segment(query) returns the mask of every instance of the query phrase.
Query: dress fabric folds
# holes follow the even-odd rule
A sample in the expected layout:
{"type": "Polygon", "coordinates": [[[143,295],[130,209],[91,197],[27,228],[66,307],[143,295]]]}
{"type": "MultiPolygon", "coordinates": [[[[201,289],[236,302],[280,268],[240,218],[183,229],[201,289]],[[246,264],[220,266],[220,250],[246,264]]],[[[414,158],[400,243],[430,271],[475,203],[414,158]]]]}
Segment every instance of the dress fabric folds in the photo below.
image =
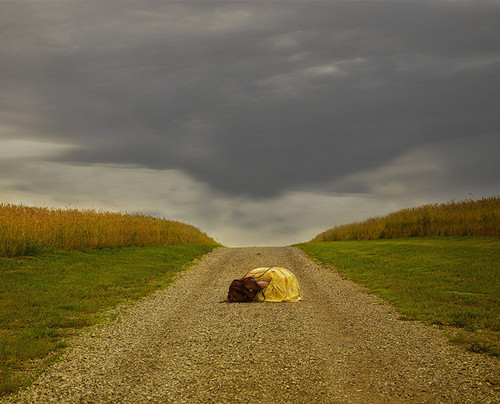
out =
{"type": "Polygon", "coordinates": [[[299,285],[297,279],[293,273],[285,268],[275,267],[254,268],[248,275],[253,277],[258,281],[266,281],[270,282],[268,286],[263,289],[262,293],[258,293],[255,300],[259,301],[276,302],[295,302],[302,300],[299,285]]]}

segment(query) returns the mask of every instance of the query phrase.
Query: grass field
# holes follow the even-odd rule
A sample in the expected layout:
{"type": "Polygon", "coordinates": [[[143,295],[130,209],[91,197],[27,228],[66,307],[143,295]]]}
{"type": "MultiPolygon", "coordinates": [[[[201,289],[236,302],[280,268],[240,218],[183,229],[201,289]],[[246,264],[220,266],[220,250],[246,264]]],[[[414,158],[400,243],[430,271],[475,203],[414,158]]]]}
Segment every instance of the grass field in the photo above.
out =
{"type": "Polygon", "coordinates": [[[463,237],[459,238],[417,238],[385,240],[306,243],[297,245],[312,257],[336,267],[344,275],[393,304],[405,319],[415,319],[447,328],[452,341],[464,343],[472,351],[484,351],[494,355],[500,355],[500,238],[463,237]],[[455,328],[459,328],[461,332],[456,332],[455,328]]]}
{"type": "Polygon", "coordinates": [[[153,246],[73,251],[51,248],[40,250],[36,256],[12,258],[0,257],[0,396],[28,383],[56,357],[58,351],[64,344],[64,338],[81,328],[103,320],[102,312],[123,303],[135,300],[169,284],[175,274],[189,263],[216,247],[213,245],[158,245],[153,246]]]}

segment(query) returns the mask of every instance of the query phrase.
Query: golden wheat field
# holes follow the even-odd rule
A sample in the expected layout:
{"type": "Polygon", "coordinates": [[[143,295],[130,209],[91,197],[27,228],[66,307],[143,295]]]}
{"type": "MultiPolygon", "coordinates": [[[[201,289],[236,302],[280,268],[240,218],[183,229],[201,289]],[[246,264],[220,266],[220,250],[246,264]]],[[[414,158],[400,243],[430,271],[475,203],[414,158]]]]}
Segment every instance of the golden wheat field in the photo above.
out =
{"type": "Polygon", "coordinates": [[[11,256],[30,254],[40,246],[52,246],[65,249],[90,249],[102,247],[139,246],[150,244],[219,244],[195,227],[181,222],[169,220],[138,214],[117,213],[104,211],[68,209],[54,209],[42,207],[33,207],[4,203],[0,203],[0,255],[11,256]]]}
{"type": "Polygon", "coordinates": [[[456,201],[440,204],[430,204],[419,207],[400,210],[383,217],[370,218],[364,221],[334,227],[316,236],[310,242],[353,240],[366,240],[411,237],[458,236],[476,236],[493,237],[500,236],[500,195],[476,200],[456,201]]]}

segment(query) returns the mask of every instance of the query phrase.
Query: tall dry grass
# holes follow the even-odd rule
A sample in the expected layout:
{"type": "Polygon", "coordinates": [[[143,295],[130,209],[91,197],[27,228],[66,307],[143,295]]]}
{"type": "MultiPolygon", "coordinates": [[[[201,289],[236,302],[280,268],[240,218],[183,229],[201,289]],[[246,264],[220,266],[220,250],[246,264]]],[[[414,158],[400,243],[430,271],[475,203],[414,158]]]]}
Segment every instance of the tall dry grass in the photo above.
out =
{"type": "Polygon", "coordinates": [[[400,210],[383,217],[370,218],[364,221],[334,227],[316,236],[310,242],[355,240],[366,240],[411,237],[456,236],[478,236],[493,237],[500,236],[500,195],[476,200],[470,200],[440,204],[430,204],[419,207],[400,210]]]}
{"type": "Polygon", "coordinates": [[[139,246],[150,244],[219,244],[195,227],[181,222],[169,220],[138,214],[131,214],[108,212],[100,212],[93,210],[57,209],[0,203],[0,255],[9,256],[16,256],[34,253],[41,246],[52,246],[65,249],[92,249],[102,247],[139,246]]]}

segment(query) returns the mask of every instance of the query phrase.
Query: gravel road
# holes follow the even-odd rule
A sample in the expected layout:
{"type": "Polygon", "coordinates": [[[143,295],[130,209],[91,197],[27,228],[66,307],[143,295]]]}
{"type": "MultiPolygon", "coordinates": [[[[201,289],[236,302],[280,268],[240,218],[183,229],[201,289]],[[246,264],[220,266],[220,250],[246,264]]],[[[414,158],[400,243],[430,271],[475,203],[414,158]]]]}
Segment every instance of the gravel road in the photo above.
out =
{"type": "Polygon", "coordinates": [[[414,322],[398,320],[398,315],[379,299],[363,292],[360,287],[307,258],[304,253],[294,247],[254,248],[221,248],[205,256],[198,265],[186,271],[169,287],[134,305],[120,309],[118,320],[85,331],[71,342],[62,358],[46,372],[29,388],[4,400],[8,402],[33,403],[315,403],[439,403],[500,403],[500,386],[490,384],[487,380],[500,380],[500,359],[471,353],[447,343],[440,330],[414,322]],[[297,303],[265,303],[221,304],[231,280],[261,266],[280,266],[290,269],[298,278],[304,300],[297,303]]]}

